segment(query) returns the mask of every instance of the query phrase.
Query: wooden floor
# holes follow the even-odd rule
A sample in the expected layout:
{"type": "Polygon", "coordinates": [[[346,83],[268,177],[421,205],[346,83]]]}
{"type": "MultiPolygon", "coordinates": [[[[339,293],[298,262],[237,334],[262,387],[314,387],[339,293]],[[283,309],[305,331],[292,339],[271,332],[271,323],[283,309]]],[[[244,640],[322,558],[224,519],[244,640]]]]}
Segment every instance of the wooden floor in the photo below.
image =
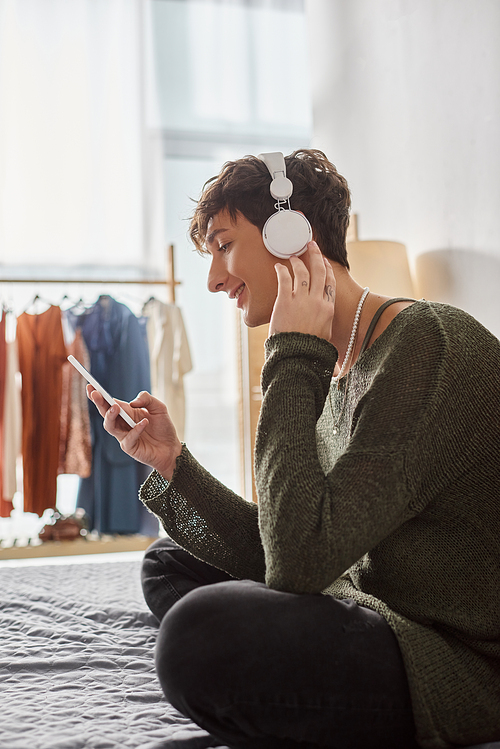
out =
{"type": "Polygon", "coordinates": [[[102,538],[98,540],[85,540],[84,538],[71,541],[47,542],[34,546],[17,546],[0,549],[0,560],[37,558],[74,555],[97,554],[146,550],[145,549],[156,539],[141,535],[113,536],[102,538]]]}

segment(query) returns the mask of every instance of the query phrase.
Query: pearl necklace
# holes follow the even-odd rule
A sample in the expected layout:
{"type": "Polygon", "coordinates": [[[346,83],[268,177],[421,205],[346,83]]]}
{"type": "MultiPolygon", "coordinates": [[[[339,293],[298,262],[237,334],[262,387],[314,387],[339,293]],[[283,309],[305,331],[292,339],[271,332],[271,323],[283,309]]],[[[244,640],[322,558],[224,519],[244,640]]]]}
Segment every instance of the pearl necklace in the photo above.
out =
{"type": "Polygon", "coordinates": [[[354,318],[353,325],[346,353],[338,375],[332,377],[333,381],[337,383],[344,374],[346,368],[349,362],[357,332],[361,313],[364,302],[369,293],[369,287],[365,287],[359,302],[357,308],[354,318]]]}

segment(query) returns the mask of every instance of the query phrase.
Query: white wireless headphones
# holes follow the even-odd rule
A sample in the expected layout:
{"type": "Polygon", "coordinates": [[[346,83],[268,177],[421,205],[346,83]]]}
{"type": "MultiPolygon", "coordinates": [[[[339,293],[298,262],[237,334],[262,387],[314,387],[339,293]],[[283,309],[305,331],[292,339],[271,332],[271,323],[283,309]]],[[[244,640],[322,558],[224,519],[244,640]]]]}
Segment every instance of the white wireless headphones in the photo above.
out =
{"type": "Polygon", "coordinates": [[[262,233],[264,243],[269,252],[278,258],[285,259],[303,254],[307,248],[307,244],[312,238],[312,230],[308,220],[304,215],[291,209],[289,201],[293,191],[293,184],[286,176],[286,169],[284,157],[281,152],[262,153],[258,157],[263,160],[271,174],[272,180],[270,186],[270,192],[273,198],[277,200],[276,206],[277,212],[270,216],[265,223],[262,233]],[[283,205],[287,203],[288,209],[283,205]]]}

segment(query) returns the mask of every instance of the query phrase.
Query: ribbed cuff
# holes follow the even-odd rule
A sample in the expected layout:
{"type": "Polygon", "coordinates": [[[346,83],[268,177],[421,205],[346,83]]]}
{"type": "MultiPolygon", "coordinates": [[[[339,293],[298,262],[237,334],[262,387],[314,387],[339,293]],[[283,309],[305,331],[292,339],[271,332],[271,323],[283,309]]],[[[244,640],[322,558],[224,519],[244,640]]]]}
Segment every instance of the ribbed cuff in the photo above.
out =
{"type": "Polygon", "coordinates": [[[140,488],[139,493],[140,500],[146,505],[150,502],[158,499],[164,495],[172,482],[174,482],[177,473],[182,464],[185,461],[187,450],[186,444],[182,443],[182,450],[176,461],[174,472],[170,482],[166,479],[154,469],[140,488]]]}

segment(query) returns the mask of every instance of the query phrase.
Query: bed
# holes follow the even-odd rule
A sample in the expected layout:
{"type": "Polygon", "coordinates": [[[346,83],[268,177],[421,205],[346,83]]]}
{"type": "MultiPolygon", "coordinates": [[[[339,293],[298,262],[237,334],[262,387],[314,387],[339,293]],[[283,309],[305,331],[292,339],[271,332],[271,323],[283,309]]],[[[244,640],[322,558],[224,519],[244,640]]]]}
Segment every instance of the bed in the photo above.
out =
{"type": "Polygon", "coordinates": [[[140,584],[140,560],[128,558],[122,561],[111,561],[0,567],[0,686],[2,713],[0,725],[0,749],[201,749],[220,746],[217,741],[180,714],[165,701],[155,674],[153,656],[157,624],[143,600],[140,584]]]}
{"type": "MultiPolygon", "coordinates": [[[[61,559],[39,566],[0,566],[0,694],[2,715],[0,723],[0,749],[203,749],[207,748],[227,749],[169,705],[164,698],[154,671],[153,655],[157,626],[142,597],[138,553],[132,562],[126,553],[124,561],[101,561],[118,555],[97,555],[93,563],[77,557],[70,564],[61,559]]],[[[500,749],[500,743],[481,744],[468,749],[500,749]]]]}

